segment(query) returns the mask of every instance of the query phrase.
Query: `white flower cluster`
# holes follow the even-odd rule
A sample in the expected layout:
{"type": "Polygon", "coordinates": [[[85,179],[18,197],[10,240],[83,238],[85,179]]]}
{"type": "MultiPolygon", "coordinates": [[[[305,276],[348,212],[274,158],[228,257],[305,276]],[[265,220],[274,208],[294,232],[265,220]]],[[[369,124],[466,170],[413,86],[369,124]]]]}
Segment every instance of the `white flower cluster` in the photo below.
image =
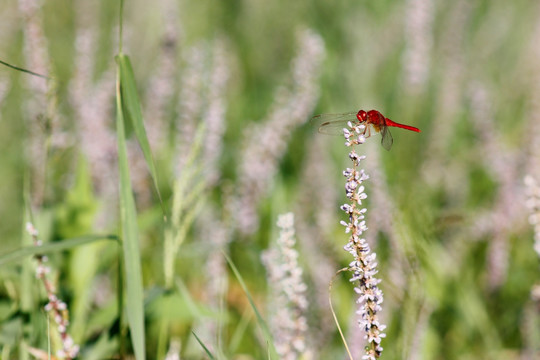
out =
{"type": "Polygon", "coordinates": [[[371,253],[369,245],[362,236],[363,232],[367,230],[366,224],[364,219],[367,209],[362,207],[362,201],[367,198],[362,183],[369,178],[363,169],[358,169],[361,161],[367,157],[356,154],[354,149],[355,145],[364,143],[365,139],[364,135],[365,125],[348,122],[349,129],[343,129],[347,147],[352,147],[349,156],[354,166],[345,170],[342,175],[347,179],[345,185],[346,195],[350,202],[340,207],[349,217],[348,222],[341,221],[346,233],[351,233],[349,241],[344,247],[355,259],[348,265],[353,274],[350,281],[356,283],[355,291],[359,296],[357,300],[359,308],[356,314],[360,315],[359,325],[366,333],[365,337],[369,344],[366,348],[366,354],[362,359],[373,360],[379,358],[383,350],[380,345],[381,339],[387,336],[383,332],[386,326],[379,323],[377,313],[382,310],[383,295],[378,286],[381,280],[374,277],[377,273],[376,253],[371,253]]]}
{"type": "Polygon", "coordinates": [[[319,94],[318,78],[321,72],[321,67],[325,54],[324,42],[321,36],[312,30],[304,30],[299,33],[298,42],[298,53],[291,65],[291,75],[292,83],[287,86],[280,86],[276,92],[275,100],[264,120],[257,124],[245,129],[245,140],[239,164],[239,198],[232,212],[238,224],[240,231],[244,234],[252,234],[259,228],[259,220],[257,214],[257,208],[261,200],[268,192],[273,182],[281,160],[287,149],[288,144],[295,128],[305,123],[316,105],[319,94]]]}
{"type": "Polygon", "coordinates": [[[277,243],[277,249],[269,250],[263,254],[263,261],[268,272],[271,285],[277,294],[277,298],[274,304],[275,308],[275,314],[272,318],[272,328],[275,341],[276,349],[281,359],[288,360],[299,359],[306,351],[306,343],[305,336],[307,329],[307,322],[305,315],[308,304],[305,294],[307,287],[302,278],[302,270],[298,264],[298,253],[294,248],[296,241],[294,235],[294,217],[291,212],[278,217],[277,225],[280,229],[280,234],[277,243]]]}

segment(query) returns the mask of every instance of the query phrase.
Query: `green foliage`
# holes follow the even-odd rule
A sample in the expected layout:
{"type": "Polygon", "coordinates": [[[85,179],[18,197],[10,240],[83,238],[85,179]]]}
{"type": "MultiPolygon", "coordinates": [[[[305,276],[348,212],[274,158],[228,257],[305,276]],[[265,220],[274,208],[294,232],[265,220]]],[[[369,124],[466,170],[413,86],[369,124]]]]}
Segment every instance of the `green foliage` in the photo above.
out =
{"type": "MultiPolygon", "coordinates": [[[[368,157],[362,164],[372,179],[366,181],[368,233],[379,264],[387,338],[383,340],[384,358],[467,359],[516,359],[538,354],[540,314],[530,292],[538,281],[538,254],[533,251],[533,236],[523,204],[522,177],[535,169],[532,155],[537,96],[538,5],[528,1],[428,2],[434,11],[425,38],[428,49],[417,65],[426,75],[419,85],[409,81],[412,21],[409,2],[375,1],[164,1],[153,7],[142,1],[125,2],[123,49],[115,48],[118,36],[118,2],[46,3],[38,12],[50,61],[46,74],[57,82],[42,95],[31,83],[33,74],[10,67],[43,73],[32,61],[25,38],[28,21],[15,0],[8,0],[0,12],[2,27],[0,46],[0,227],[0,358],[31,359],[28,348],[47,349],[49,339],[56,350],[59,342],[54,323],[43,309],[49,300],[35,273],[35,255],[49,255],[50,279],[69,310],[71,336],[81,347],[81,360],[127,357],[162,359],[179,342],[179,355],[184,359],[278,358],[271,322],[276,316],[260,253],[276,240],[275,218],[278,212],[295,211],[303,277],[309,285],[308,346],[316,359],[344,358],[345,352],[327,305],[328,269],[340,269],[352,261],[342,249],[347,238],[338,222],[344,217],[337,204],[345,202],[341,173],[348,160],[342,137],[328,138],[310,155],[310,145],[319,134],[307,125],[291,129],[291,140],[279,146],[285,153],[275,160],[275,168],[255,207],[259,225],[253,234],[240,232],[236,218],[242,207],[237,194],[259,190],[240,175],[248,129],[267,120],[281,88],[287,88],[294,77],[290,70],[298,49],[297,31],[310,28],[323,38],[327,54],[314,90],[320,95],[313,114],[377,109],[393,120],[421,128],[420,134],[393,128],[394,146],[387,154],[374,136],[359,150],[368,157]],[[89,117],[117,140],[108,144],[106,136],[82,132],[70,95],[86,85],[88,105],[110,89],[98,83],[116,71],[116,92],[102,102],[117,111],[106,119],[89,117]],[[222,146],[213,150],[210,104],[216,99],[212,63],[205,56],[219,40],[227,51],[214,57],[227,60],[228,81],[221,94],[225,120],[222,146]],[[90,34],[92,58],[79,70],[75,60],[85,39],[90,34]],[[30,220],[38,230],[44,245],[36,247],[23,229],[30,220]],[[161,73],[172,88],[168,100],[152,83],[161,73]],[[186,59],[198,48],[200,71],[186,69],[186,59]],[[161,117],[144,112],[157,100],[163,100],[161,117]],[[99,176],[117,184],[118,193],[105,191],[99,176]],[[77,71],[89,71],[89,83],[77,84],[77,71]],[[203,82],[201,88],[183,89],[192,79],[203,82]],[[331,226],[321,224],[321,215],[335,217],[331,226]],[[485,104],[476,98],[478,88],[486,92],[485,104]],[[98,137],[90,150],[84,139],[98,137]],[[312,175],[310,164],[324,169],[312,175]],[[210,169],[219,174],[217,181],[210,178],[210,169]],[[161,125],[165,136],[154,136],[161,125]],[[208,160],[217,151],[215,164],[208,160]]],[[[364,336],[356,325],[356,294],[345,278],[333,285],[333,307],[349,343],[364,336]]],[[[270,128],[249,135],[263,145],[276,140],[270,128]]],[[[261,166],[274,155],[268,150],[258,159],[261,166]]],[[[284,118],[302,106],[281,113],[284,118]]],[[[362,354],[362,344],[351,352],[362,354]]]]}
{"type": "Polygon", "coordinates": [[[57,235],[62,238],[67,238],[77,236],[91,232],[93,223],[98,205],[93,193],[91,178],[86,160],[81,155],[77,165],[75,182],[74,186],[68,190],[65,199],[57,208],[55,216],[56,223],[55,226],[57,235]]]}
{"type": "Polygon", "coordinates": [[[276,358],[277,354],[275,349],[273,340],[272,335],[266,322],[262,316],[255,303],[252,296],[249,291],[246,284],[238,270],[230,258],[225,254],[224,254],[230,267],[231,267],[235,276],[239,282],[248,300],[251,307],[255,313],[258,325],[262,331],[265,340],[269,355],[269,358],[276,358]]]}
{"type": "Polygon", "coordinates": [[[195,337],[198,343],[199,343],[206,353],[211,360],[215,359],[211,352],[199,338],[196,334],[196,333],[193,332],[193,334],[195,337]]]}
{"type": "Polygon", "coordinates": [[[120,53],[116,58],[117,61],[120,80],[120,87],[123,111],[129,120],[134,130],[148,166],[161,202],[161,196],[159,192],[156,166],[153,160],[148,140],[144,126],[143,121],[140,102],[137,93],[137,89],[135,81],[135,76],[128,56],[120,53]]]}
{"type": "Polygon", "coordinates": [[[126,312],[136,359],[145,359],[145,333],[143,301],[144,297],[138,227],[136,216],[136,211],[128,164],[125,133],[125,122],[123,110],[127,105],[121,89],[130,88],[124,92],[135,93],[133,73],[124,69],[128,63],[125,55],[120,54],[117,58],[118,67],[116,87],[116,123],[118,150],[118,159],[120,178],[120,214],[123,258],[126,286],[126,312]]]}
{"type": "Polygon", "coordinates": [[[64,241],[45,244],[39,247],[32,246],[24,247],[9,253],[3,254],[0,257],[0,265],[2,265],[10,262],[19,261],[23,258],[33,255],[51,253],[69,249],[99,240],[106,239],[116,240],[116,236],[89,235],[76,238],[63,240],[64,241]]]}

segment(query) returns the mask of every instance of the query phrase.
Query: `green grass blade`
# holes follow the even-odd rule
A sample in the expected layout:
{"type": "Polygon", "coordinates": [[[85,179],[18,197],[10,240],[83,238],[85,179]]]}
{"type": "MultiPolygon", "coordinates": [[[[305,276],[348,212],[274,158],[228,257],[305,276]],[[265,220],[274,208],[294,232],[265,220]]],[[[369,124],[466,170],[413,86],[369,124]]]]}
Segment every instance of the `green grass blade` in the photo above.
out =
{"type": "Polygon", "coordinates": [[[20,67],[10,64],[1,60],[0,59],[0,64],[18,71],[22,72],[38,77],[49,80],[51,79],[50,77],[34,72],[20,67]]]}
{"type": "Polygon", "coordinates": [[[128,322],[131,333],[132,344],[134,349],[135,355],[138,360],[145,359],[145,338],[143,293],[142,272],[140,258],[139,238],[136,214],[136,210],[130,178],[125,133],[125,125],[123,111],[123,98],[120,90],[123,80],[120,63],[119,61],[117,77],[116,96],[117,114],[116,121],[117,129],[118,161],[120,177],[120,214],[121,222],[122,244],[124,259],[125,278],[126,286],[126,309],[128,322]]]}
{"type": "Polygon", "coordinates": [[[232,261],[227,255],[228,254],[223,253],[232,270],[239,282],[247,297],[250,304],[256,315],[257,321],[263,332],[269,347],[268,351],[270,352],[272,358],[276,359],[279,358],[275,349],[272,335],[267,324],[258,310],[248,289],[241,275],[232,261]]]}
{"type": "Polygon", "coordinates": [[[208,356],[211,360],[214,360],[215,358],[208,348],[205,345],[199,338],[196,334],[196,333],[192,331],[192,333],[198,342],[205,351],[208,356]]]}
{"type": "Polygon", "coordinates": [[[5,254],[0,255],[0,266],[12,262],[16,261],[24,257],[61,251],[69,249],[89,243],[101,240],[117,240],[117,237],[113,235],[89,235],[80,237],[68,239],[57,242],[45,244],[41,246],[27,246],[5,254]]]}
{"type": "Polygon", "coordinates": [[[149,142],[147,136],[144,126],[140,102],[138,97],[134,73],[128,56],[123,54],[117,55],[117,62],[119,67],[121,82],[122,107],[125,112],[125,117],[130,120],[143,153],[151,175],[153,179],[154,185],[161,204],[162,200],[158,185],[158,180],[156,167],[152,155],[149,142]]]}
{"type": "Polygon", "coordinates": [[[331,280],[329,286],[328,293],[328,297],[330,309],[337,328],[343,342],[346,351],[349,357],[349,359],[354,360],[354,358],[351,353],[345,336],[342,330],[338,319],[333,307],[332,298],[332,289],[334,281],[341,272],[348,271],[348,268],[343,268],[336,272],[336,273],[331,280]]]}
{"type": "Polygon", "coordinates": [[[235,354],[240,346],[241,342],[246,335],[249,323],[251,321],[252,313],[245,310],[233,333],[229,342],[229,351],[235,354]]]}

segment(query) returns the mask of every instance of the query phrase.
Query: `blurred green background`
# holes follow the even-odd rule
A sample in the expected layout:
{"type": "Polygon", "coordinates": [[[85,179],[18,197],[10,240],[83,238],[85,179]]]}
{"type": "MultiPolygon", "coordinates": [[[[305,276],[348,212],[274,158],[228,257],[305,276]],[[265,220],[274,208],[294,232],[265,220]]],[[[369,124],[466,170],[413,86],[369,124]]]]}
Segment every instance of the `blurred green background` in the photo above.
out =
{"type": "MultiPolygon", "coordinates": [[[[275,246],[277,214],[294,211],[299,260],[308,289],[307,331],[303,334],[308,350],[296,358],[333,359],[347,356],[327,305],[328,285],[334,273],[352,260],[342,248],[348,240],[339,221],[345,217],[338,207],[345,202],[342,171],[349,163],[343,138],[320,135],[308,122],[314,114],[376,109],[394,121],[421,128],[421,134],[393,128],[394,147],[387,153],[374,136],[357,150],[368,157],[362,163],[371,178],[366,181],[368,240],[378,256],[380,285],[385,295],[381,320],[388,326],[383,344],[385,359],[532,359],[540,356],[539,297],[530,296],[539,275],[524,178],[528,174],[540,182],[540,3],[532,1],[428,1],[185,1],[161,0],[157,2],[127,1],[124,13],[124,52],[131,57],[148,135],[156,163],[163,206],[159,201],[131,128],[128,124],[130,168],[137,206],[145,297],[146,347],[148,358],[160,358],[180,343],[182,359],[203,359],[206,354],[190,333],[193,329],[218,358],[265,359],[267,350],[247,298],[223,259],[222,250],[231,255],[264,317],[271,322],[274,297],[260,253],[275,246]],[[173,266],[168,264],[166,238],[177,235],[173,266]],[[174,219],[164,223],[163,211],[174,219]]],[[[118,52],[118,2],[87,2],[4,0],[0,10],[0,60],[54,77],[55,84],[0,66],[0,227],[2,255],[30,243],[24,239],[25,193],[43,242],[55,242],[87,234],[119,234],[114,96],[114,57],[118,52]]],[[[70,311],[72,336],[81,347],[83,359],[115,358],[130,351],[129,338],[119,327],[117,315],[118,245],[103,240],[50,256],[51,276],[70,311]]],[[[25,260],[3,266],[0,273],[0,344],[5,360],[29,356],[21,344],[46,350],[47,332],[42,285],[27,275],[33,264],[25,260]]],[[[356,294],[343,274],[333,287],[334,307],[356,359],[362,357],[364,341],[354,315],[356,294]]]]}

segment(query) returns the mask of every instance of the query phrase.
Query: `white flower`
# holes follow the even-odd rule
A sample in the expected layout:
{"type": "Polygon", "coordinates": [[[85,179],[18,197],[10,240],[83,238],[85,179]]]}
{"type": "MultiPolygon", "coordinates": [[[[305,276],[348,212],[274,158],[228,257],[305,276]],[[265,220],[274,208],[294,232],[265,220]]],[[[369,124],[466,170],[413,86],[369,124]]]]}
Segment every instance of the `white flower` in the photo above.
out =
{"type": "MultiPolygon", "coordinates": [[[[278,217],[277,224],[280,228],[280,234],[276,243],[277,248],[266,251],[263,255],[263,262],[268,272],[268,277],[273,288],[277,293],[277,308],[272,319],[272,330],[274,334],[276,349],[281,359],[294,359],[301,358],[306,349],[305,336],[307,329],[307,321],[304,314],[308,306],[308,302],[305,294],[307,286],[302,279],[302,271],[297,260],[299,255],[294,247],[296,242],[294,235],[294,219],[292,212],[278,217]]],[[[347,222],[343,222],[344,226],[348,226],[347,222]]]]}
{"type": "Polygon", "coordinates": [[[28,222],[26,224],[26,229],[27,231],[31,236],[36,237],[38,236],[38,232],[36,228],[34,227],[32,223],[28,222]]]}
{"type": "Polygon", "coordinates": [[[365,337],[370,345],[366,348],[366,354],[362,359],[378,359],[383,349],[379,345],[381,341],[386,335],[382,332],[386,326],[379,323],[377,315],[382,309],[380,305],[383,301],[382,291],[376,286],[382,281],[374,277],[378,273],[375,253],[371,253],[369,245],[361,235],[368,229],[365,220],[366,208],[360,208],[362,201],[367,198],[366,189],[362,182],[370,178],[363,169],[358,170],[360,162],[365,159],[365,155],[357,155],[353,145],[361,144],[366,140],[363,132],[366,127],[362,124],[353,124],[349,122],[349,130],[344,130],[344,135],[347,140],[346,145],[353,147],[348,155],[353,164],[353,168],[348,168],[343,171],[343,176],[347,179],[345,185],[346,195],[350,203],[341,205],[341,209],[349,216],[348,222],[341,220],[340,224],[345,226],[345,232],[350,234],[348,243],[344,246],[344,250],[350,253],[355,259],[349,263],[349,269],[353,274],[349,281],[355,284],[354,290],[358,295],[357,302],[359,306],[356,313],[360,316],[359,325],[362,330],[366,332],[365,337]],[[358,139],[351,140],[351,132],[359,134],[358,139]]]}

